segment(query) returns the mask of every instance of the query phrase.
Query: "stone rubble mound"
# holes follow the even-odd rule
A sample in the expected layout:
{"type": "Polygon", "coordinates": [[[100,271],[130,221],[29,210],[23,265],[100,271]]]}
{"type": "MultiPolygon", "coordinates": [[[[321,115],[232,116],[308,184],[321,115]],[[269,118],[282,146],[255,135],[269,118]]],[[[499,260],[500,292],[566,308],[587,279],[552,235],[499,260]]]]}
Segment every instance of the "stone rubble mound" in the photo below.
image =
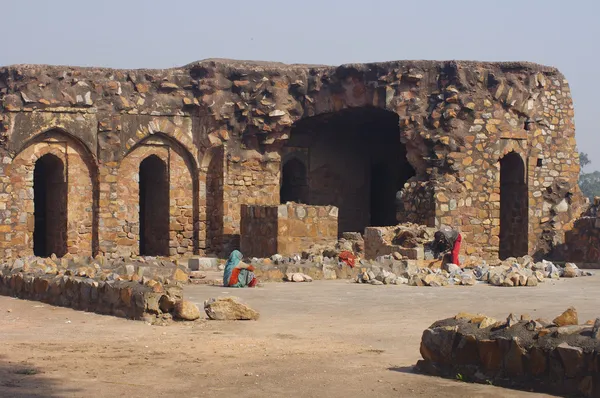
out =
{"type": "Polygon", "coordinates": [[[516,316],[512,313],[504,320],[497,320],[482,314],[459,313],[455,317],[437,321],[423,332],[420,350],[423,359],[417,362],[416,369],[424,373],[470,381],[571,396],[599,397],[600,391],[600,317],[580,325],[577,312],[572,306],[551,321],[540,318],[534,319],[527,315],[516,316]]]}
{"type": "Polygon", "coordinates": [[[518,259],[510,258],[504,261],[499,265],[492,267],[485,264],[476,266],[473,270],[477,280],[485,282],[495,286],[513,287],[514,286],[536,286],[547,279],[552,279],[569,278],[587,276],[591,276],[592,273],[580,269],[573,263],[567,263],[563,266],[544,260],[534,263],[533,259],[529,256],[525,256],[518,259]]]}
{"type": "MultiPolygon", "coordinates": [[[[407,284],[411,286],[425,286],[438,287],[452,285],[472,286],[478,283],[486,283],[496,286],[512,287],[517,286],[536,286],[548,279],[570,278],[593,275],[590,273],[582,270],[572,263],[567,263],[563,266],[556,265],[551,262],[544,260],[535,264],[530,256],[525,256],[518,259],[510,258],[495,266],[491,266],[482,260],[480,264],[472,268],[461,268],[454,264],[448,263],[439,268],[429,268],[407,267],[399,274],[374,266],[369,269],[363,267],[355,279],[356,283],[369,283],[375,285],[394,285],[407,284]]],[[[375,261],[378,265],[393,261],[389,256],[381,256],[375,261]]]]}

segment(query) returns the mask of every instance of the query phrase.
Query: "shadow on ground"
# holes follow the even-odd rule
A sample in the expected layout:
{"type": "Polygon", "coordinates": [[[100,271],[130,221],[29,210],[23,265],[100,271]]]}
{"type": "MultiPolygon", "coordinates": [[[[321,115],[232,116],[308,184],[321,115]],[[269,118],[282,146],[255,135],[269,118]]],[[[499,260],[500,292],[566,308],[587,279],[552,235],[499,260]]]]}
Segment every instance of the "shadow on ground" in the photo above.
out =
{"type": "Polygon", "coordinates": [[[77,391],[73,389],[66,389],[59,386],[60,380],[51,379],[44,374],[43,370],[24,361],[16,363],[6,361],[5,357],[0,357],[0,396],[4,397],[19,398],[33,398],[62,397],[68,394],[75,394],[77,391]]]}
{"type": "Polygon", "coordinates": [[[391,367],[387,369],[390,371],[402,373],[407,373],[411,374],[416,373],[413,366],[403,366],[399,367],[391,367]]]}

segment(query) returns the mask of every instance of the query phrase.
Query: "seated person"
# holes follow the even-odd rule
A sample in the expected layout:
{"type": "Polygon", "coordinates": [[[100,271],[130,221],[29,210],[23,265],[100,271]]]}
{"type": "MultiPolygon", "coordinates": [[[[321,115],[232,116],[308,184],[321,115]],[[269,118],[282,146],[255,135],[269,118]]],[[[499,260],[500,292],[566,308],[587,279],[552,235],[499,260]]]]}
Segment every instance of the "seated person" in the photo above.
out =
{"type": "Polygon", "coordinates": [[[254,287],[258,282],[253,272],[254,271],[254,267],[241,261],[243,257],[242,253],[235,249],[230,255],[228,260],[225,266],[223,278],[223,285],[226,287],[234,287],[238,288],[247,287],[254,287]]]}
{"type": "Polygon", "coordinates": [[[459,259],[459,254],[462,237],[458,230],[442,225],[438,231],[434,235],[434,240],[433,247],[439,256],[446,256],[450,251],[450,261],[454,264],[460,266],[459,259]]]}

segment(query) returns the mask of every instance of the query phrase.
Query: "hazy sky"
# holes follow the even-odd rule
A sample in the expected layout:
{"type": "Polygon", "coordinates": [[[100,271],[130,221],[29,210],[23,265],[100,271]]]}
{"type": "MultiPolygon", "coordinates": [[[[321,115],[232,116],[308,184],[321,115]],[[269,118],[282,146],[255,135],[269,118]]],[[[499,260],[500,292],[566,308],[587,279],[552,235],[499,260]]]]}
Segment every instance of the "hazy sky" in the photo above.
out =
{"type": "Polygon", "coordinates": [[[208,58],[228,58],[339,65],[343,63],[413,59],[459,59],[493,61],[525,60],[558,67],[569,79],[575,104],[578,150],[589,153],[592,163],[589,169],[600,169],[599,109],[594,104],[600,92],[600,0],[447,0],[360,0],[278,0],[169,0],[0,0],[2,43],[0,47],[0,65],[23,63],[98,66],[121,68],[160,68],[184,65],[193,61],[208,58]]]}

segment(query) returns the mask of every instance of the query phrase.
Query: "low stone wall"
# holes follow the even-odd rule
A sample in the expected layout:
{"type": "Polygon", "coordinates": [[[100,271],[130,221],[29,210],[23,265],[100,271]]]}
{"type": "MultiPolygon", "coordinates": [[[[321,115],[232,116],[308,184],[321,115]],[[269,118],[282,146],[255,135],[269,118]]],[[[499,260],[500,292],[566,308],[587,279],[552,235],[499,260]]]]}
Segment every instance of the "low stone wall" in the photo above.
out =
{"type": "Polygon", "coordinates": [[[459,314],[455,317],[436,322],[423,332],[420,350],[423,359],[416,364],[416,370],[429,374],[471,381],[557,394],[591,397],[600,397],[600,318],[580,326],[575,309],[570,308],[551,322],[541,319],[533,320],[525,315],[518,318],[511,314],[506,321],[499,321],[481,314],[459,314]]]}
{"type": "Polygon", "coordinates": [[[300,253],[314,245],[329,245],[333,246],[337,243],[338,235],[338,208],[333,206],[313,206],[294,203],[290,202],[284,205],[268,206],[241,205],[241,240],[240,249],[245,256],[254,257],[269,257],[275,254],[291,255],[300,253]]]}
{"type": "Polygon", "coordinates": [[[25,299],[39,301],[54,305],[103,314],[152,322],[172,318],[176,303],[182,300],[182,290],[181,283],[189,280],[185,269],[172,263],[161,264],[161,260],[141,260],[145,262],[112,262],[101,265],[103,261],[86,258],[72,260],[29,257],[24,259],[18,259],[11,263],[3,265],[0,271],[0,294],[25,299]]]}

